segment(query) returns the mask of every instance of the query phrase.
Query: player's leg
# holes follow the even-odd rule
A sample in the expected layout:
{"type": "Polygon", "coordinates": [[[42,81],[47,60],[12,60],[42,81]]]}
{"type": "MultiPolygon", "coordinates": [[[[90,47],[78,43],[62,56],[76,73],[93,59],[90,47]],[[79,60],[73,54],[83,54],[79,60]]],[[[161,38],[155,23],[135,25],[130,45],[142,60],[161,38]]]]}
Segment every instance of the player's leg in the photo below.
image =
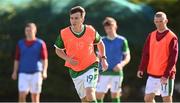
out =
{"type": "Polygon", "coordinates": [[[86,97],[82,98],[81,97],[81,102],[83,103],[87,103],[87,101],[86,97]]]}
{"type": "Polygon", "coordinates": [[[155,98],[156,95],[160,95],[160,89],[161,85],[160,82],[160,78],[156,78],[149,76],[147,80],[145,91],[144,101],[147,102],[155,102],[154,98],[155,98]]]}
{"type": "Polygon", "coordinates": [[[99,77],[97,77],[98,75],[98,71],[96,67],[94,67],[90,69],[89,70],[79,76],[75,78],[72,78],[74,84],[77,92],[82,102],[96,101],[95,92],[95,90],[97,79],[95,79],[99,77]]]}
{"type": "Polygon", "coordinates": [[[119,75],[121,76],[111,76],[112,80],[111,85],[111,94],[112,102],[119,103],[120,101],[121,93],[122,89],[121,88],[123,79],[123,75],[119,75]]]}
{"type": "Polygon", "coordinates": [[[81,102],[87,102],[86,95],[85,94],[84,81],[83,76],[84,74],[81,75],[75,78],[72,78],[73,82],[75,86],[76,91],[81,100],[81,102]]]}
{"type": "Polygon", "coordinates": [[[41,72],[37,72],[37,73],[31,75],[31,91],[30,89],[31,95],[31,99],[33,103],[39,103],[40,101],[40,95],[42,87],[42,80],[43,80],[41,72]]]}
{"type": "Polygon", "coordinates": [[[39,103],[40,101],[40,94],[38,93],[31,93],[31,97],[32,103],[39,103]]]}
{"type": "Polygon", "coordinates": [[[98,81],[96,89],[96,96],[97,100],[99,103],[103,103],[103,100],[105,96],[105,92],[106,94],[109,88],[108,87],[108,85],[110,81],[110,76],[104,75],[99,75],[98,81]]]}
{"type": "Polygon", "coordinates": [[[28,94],[30,86],[29,85],[28,75],[23,73],[20,73],[18,79],[18,83],[19,97],[19,102],[26,102],[26,98],[28,94]]]}
{"type": "Polygon", "coordinates": [[[26,98],[28,94],[28,92],[19,92],[19,102],[26,102],[26,98]]]}
{"type": "Polygon", "coordinates": [[[173,103],[171,102],[173,101],[172,98],[174,86],[174,79],[168,79],[168,83],[163,85],[161,85],[161,95],[163,99],[163,102],[173,103]]]}
{"type": "Polygon", "coordinates": [[[103,92],[96,92],[96,96],[97,100],[98,103],[103,103],[105,95],[105,93],[103,92]]]}
{"type": "Polygon", "coordinates": [[[111,92],[111,96],[112,100],[113,103],[120,103],[120,101],[121,93],[119,92],[113,92],[115,93],[111,92]]]}
{"type": "Polygon", "coordinates": [[[172,96],[164,96],[163,98],[163,102],[168,103],[172,103],[172,96]]]}
{"type": "Polygon", "coordinates": [[[95,96],[97,82],[98,78],[98,68],[97,67],[93,67],[90,69],[85,73],[83,79],[84,77],[84,81],[85,93],[87,101],[91,102],[96,101],[96,94],[95,96]]]}
{"type": "Polygon", "coordinates": [[[145,94],[144,99],[145,103],[151,103],[149,102],[154,103],[155,103],[154,97],[155,99],[155,93],[151,93],[149,94],[145,94]]]}
{"type": "Polygon", "coordinates": [[[85,88],[86,94],[86,100],[89,102],[96,102],[95,88],[91,87],[87,87],[85,88]]]}

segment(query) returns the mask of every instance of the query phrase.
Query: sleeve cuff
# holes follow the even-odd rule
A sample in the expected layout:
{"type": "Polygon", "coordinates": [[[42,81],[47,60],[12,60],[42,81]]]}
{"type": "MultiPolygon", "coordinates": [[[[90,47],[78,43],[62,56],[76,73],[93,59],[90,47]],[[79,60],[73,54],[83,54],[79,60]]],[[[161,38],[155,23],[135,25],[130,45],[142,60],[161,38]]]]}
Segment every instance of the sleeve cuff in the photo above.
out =
{"type": "Polygon", "coordinates": [[[130,52],[128,49],[125,53],[124,51],[123,54],[129,54],[130,52]]]}
{"type": "Polygon", "coordinates": [[[54,44],[54,46],[56,49],[65,50],[65,48],[60,48],[54,44]]]}

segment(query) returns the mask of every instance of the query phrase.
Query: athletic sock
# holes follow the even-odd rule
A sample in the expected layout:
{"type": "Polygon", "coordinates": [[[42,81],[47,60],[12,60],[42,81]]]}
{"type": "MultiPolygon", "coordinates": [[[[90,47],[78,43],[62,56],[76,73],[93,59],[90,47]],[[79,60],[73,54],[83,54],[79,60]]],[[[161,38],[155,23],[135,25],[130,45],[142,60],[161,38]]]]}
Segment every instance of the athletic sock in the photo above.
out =
{"type": "Polygon", "coordinates": [[[97,99],[97,103],[103,103],[103,99],[97,99]]]}
{"type": "Polygon", "coordinates": [[[120,98],[112,98],[112,102],[115,103],[120,103],[120,98]]]}
{"type": "Polygon", "coordinates": [[[98,103],[97,100],[92,100],[94,101],[90,101],[90,103],[98,103]]]}

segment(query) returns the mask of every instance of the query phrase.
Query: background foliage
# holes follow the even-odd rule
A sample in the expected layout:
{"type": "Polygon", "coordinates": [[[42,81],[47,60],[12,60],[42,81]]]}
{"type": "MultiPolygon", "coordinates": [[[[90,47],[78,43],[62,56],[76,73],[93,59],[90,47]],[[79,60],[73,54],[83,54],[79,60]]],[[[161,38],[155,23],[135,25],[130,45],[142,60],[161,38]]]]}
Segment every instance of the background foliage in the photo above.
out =
{"type": "MultiPolygon", "coordinates": [[[[118,22],[119,30],[118,28],[118,33],[124,36],[128,39],[129,45],[131,52],[131,61],[124,69],[125,78],[123,84],[123,94],[122,101],[143,101],[143,96],[146,77],[142,80],[136,78],[136,74],[140,61],[142,48],[146,38],[149,32],[155,29],[153,23],[153,16],[156,11],[163,11],[167,13],[169,20],[169,28],[176,33],[179,38],[180,30],[180,14],[177,12],[180,11],[180,0],[14,0],[16,1],[8,0],[0,0],[1,5],[0,10],[0,89],[0,101],[17,101],[18,94],[17,87],[17,81],[11,80],[11,75],[13,66],[13,62],[15,49],[16,44],[19,39],[24,37],[24,29],[25,23],[31,21],[36,23],[38,27],[38,31],[37,36],[41,38],[46,42],[49,54],[49,58],[48,79],[44,81],[42,94],[41,101],[80,101],[73,86],[72,81],[67,71],[67,68],[64,67],[64,61],[57,57],[55,54],[53,45],[58,35],[59,30],[69,25],[69,16],[68,12],[73,6],[80,5],[84,7],[87,12],[85,24],[93,25],[99,33],[103,36],[105,35],[102,25],[102,22],[106,16],[111,16],[115,18],[118,22]]],[[[180,63],[178,60],[177,67],[177,76],[174,94],[174,101],[180,101],[179,97],[180,95],[180,80],[178,80],[178,75],[180,75],[178,68],[180,68],[180,63]]],[[[110,95],[106,96],[106,101],[110,101],[110,95]]],[[[158,101],[162,100],[158,97],[157,97],[158,101]]],[[[28,96],[28,102],[30,99],[28,96]]]]}

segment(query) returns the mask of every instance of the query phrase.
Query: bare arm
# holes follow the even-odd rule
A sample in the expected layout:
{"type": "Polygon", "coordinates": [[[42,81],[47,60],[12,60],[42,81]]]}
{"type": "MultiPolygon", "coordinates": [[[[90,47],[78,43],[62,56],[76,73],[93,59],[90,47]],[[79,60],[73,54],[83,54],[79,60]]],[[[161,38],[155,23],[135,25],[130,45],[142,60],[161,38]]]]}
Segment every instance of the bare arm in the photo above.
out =
{"type": "Polygon", "coordinates": [[[43,78],[46,79],[47,78],[47,74],[48,64],[48,59],[44,59],[43,61],[42,59],[43,68],[43,72],[42,70],[43,76],[43,78]]]}
{"type": "Polygon", "coordinates": [[[56,48],[55,51],[58,56],[66,61],[68,57],[65,53],[63,49],[60,49],[56,48]]]}
{"type": "Polygon", "coordinates": [[[58,56],[68,62],[72,65],[74,66],[78,64],[78,62],[77,61],[72,59],[74,57],[68,57],[64,51],[63,49],[56,48],[55,51],[58,56]]]}
{"type": "Polygon", "coordinates": [[[124,54],[124,59],[121,63],[123,67],[129,63],[131,58],[130,56],[130,52],[124,54]]]}
{"type": "Polygon", "coordinates": [[[102,39],[97,45],[97,47],[99,51],[101,57],[104,56],[106,56],[105,47],[103,41],[102,43],[102,39]]]}
{"type": "Polygon", "coordinates": [[[17,79],[18,69],[19,65],[19,61],[17,60],[15,60],[14,63],[13,71],[12,75],[12,79],[15,80],[17,79]]]}
{"type": "Polygon", "coordinates": [[[48,65],[48,59],[44,59],[46,60],[42,60],[43,67],[43,71],[47,71],[48,65]]]}
{"type": "Polygon", "coordinates": [[[115,66],[113,70],[116,72],[118,72],[123,69],[123,67],[129,63],[130,59],[130,52],[128,50],[128,52],[124,54],[124,59],[119,63],[115,66]]]}
{"type": "Polygon", "coordinates": [[[97,49],[98,48],[101,59],[101,63],[103,68],[103,71],[107,70],[108,66],[108,64],[106,60],[106,58],[102,58],[103,56],[106,57],[105,47],[103,41],[102,43],[102,39],[97,45],[97,49]]]}

